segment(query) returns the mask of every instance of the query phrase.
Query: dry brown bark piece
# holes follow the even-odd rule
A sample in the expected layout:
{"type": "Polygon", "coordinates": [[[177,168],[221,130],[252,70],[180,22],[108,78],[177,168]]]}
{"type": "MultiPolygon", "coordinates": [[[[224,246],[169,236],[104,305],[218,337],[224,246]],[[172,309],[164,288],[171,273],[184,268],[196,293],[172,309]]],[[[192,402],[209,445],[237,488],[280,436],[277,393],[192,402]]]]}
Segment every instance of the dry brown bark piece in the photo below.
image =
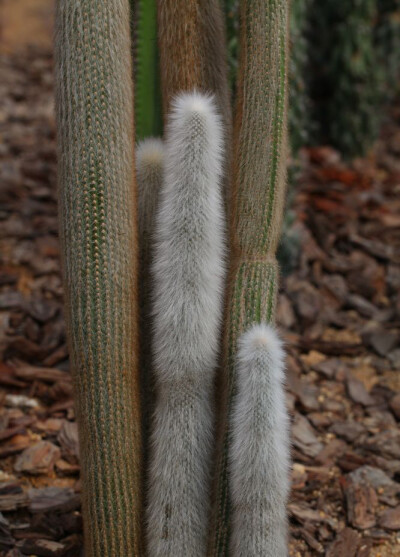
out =
{"type": "Polygon", "coordinates": [[[71,380],[71,375],[64,371],[58,369],[52,368],[48,368],[33,366],[25,363],[17,359],[14,363],[14,372],[17,378],[27,381],[36,381],[38,380],[50,383],[54,383],[61,380],[63,381],[70,382],[71,380]]]}
{"type": "Polygon", "coordinates": [[[392,509],[388,509],[382,513],[379,517],[379,526],[383,527],[383,528],[391,530],[400,531],[400,505],[392,509]]]}
{"type": "Polygon", "coordinates": [[[60,458],[61,454],[60,448],[48,441],[41,441],[24,450],[22,454],[17,459],[14,465],[15,472],[23,472],[35,475],[49,473],[54,467],[55,462],[60,458]]]}
{"type": "Polygon", "coordinates": [[[396,332],[380,329],[371,333],[367,336],[367,340],[373,349],[381,356],[386,356],[394,348],[398,345],[399,341],[399,337],[398,332],[396,332]]]}
{"type": "Polygon", "coordinates": [[[353,421],[341,422],[335,421],[330,428],[330,431],[336,435],[343,438],[350,443],[354,442],[358,438],[365,432],[365,427],[361,423],[353,421]]]}
{"type": "Polygon", "coordinates": [[[400,430],[393,428],[386,431],[382,431],[368,439],[363,443],[362,447],[387,459],[395,459],[400,460],[400,430]]]}
{"type": "Polygon", "coordinates": [[[45,539],[28,539],[18,543],[18,548],[23,555],[35,555],[39,557],[61,557],[65,552],[65,548],[64,544],[58,542],[45,539]]]}
{"type": "Polygon", "coordinates": [[[31,439],[28,435],[18,434],[13,436],[7,443],[0,446],[0,459],[3,459],[13,455],[17,454],[30,447],[31,443],[31,439]]]}
{"type": "Polygon", "coordinates": [[[333,439],[327,444],[317,456],[316,459],[317,461],[325,466],[332,466],[342,455],[346,450],[348,446],[345,442],[339,439],[333,439]]]}
{"type": "Polygon", "coordinates": [[[33,513],[60,512],[69,512],[77,509],[80,505],[80,498],[72,488],[63,488],[54,486],[37,489],[31,489],[28,491],[29,503],[29,510],[33,513]]]}
{"type": "Polygon", "coordinates": [[[5,482],[0,485],[0,512],[11,511],[21,508],[28,506],[28,497],[26,493],[24,493],[20,485],[14,481],[5,482]]]}
{"type": "Polygon", "coordinates": [[[316,457],[323,448],[323,444],[319,441],[313,428],[306,417],[305,417],[300,414],[296,413],[295,419],[292,428],[293,445],[308,457],[316,457]]]}
{"type": "Polygon", "coordinates": [[[58,435],[57,439],[65,453],[75,456],[79,461],[79,446],[78,431],[76,423],[65,420],[62,426],[58,435]]]}
{"type": "Polygon", "coordinates": [[[375,511],[378,503],[378,499],[375,491],[364,476],[363,477],[355,471],[351,473],[343,480],[343,487],[346,501],[347,511],[347,516],[349,524],[355,528],[363,530],[373,527],[376,523],[375,511]]]}
{"type": "Polygon", "coordinates": [[[329,547],[326,553],[326,557],[357,557],[357,554],[360,543],[361,538],[359,533],[355,530],[351,528],[345,528],[340,532],[339,532],[335,540],[329,547]]]}
{"type": "Polygon", "coordinates": [[[372,406],[375,402],[372,396],[368,392],[361,381],[354,377],[348,374],[347,381],[347,385],[348,393],[352,400],[356,403],[361,404],[365,406],[372,406]]]}

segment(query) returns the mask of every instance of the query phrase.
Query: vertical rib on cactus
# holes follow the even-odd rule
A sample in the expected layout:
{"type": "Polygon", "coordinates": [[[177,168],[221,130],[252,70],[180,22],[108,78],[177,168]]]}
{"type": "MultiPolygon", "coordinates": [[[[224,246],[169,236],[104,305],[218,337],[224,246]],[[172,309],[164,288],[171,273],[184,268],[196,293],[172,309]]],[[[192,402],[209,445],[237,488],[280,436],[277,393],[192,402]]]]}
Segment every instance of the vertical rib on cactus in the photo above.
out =
{"type": "Polygon", "coordinates": [[[85,554],[90,557],[98,556],[111,557],[140,554],[140,426],[137,358],[136,257],[136,213],[134,189],[134,160],[133,95],[128,0],[91,1],[61,0],[57,3],[56,52],[56,71],[59,156],[59,207],[67,323],[75,390],[75,400],[80,439],[85,541],[85,554]]]}
{"type": "Polygon", "coordinates": [[[162,131],[161,104],[161,98],[159,76],[159,61],[157,43],[157,9],[156,0],[136,0],[134,4],[135,38],[135,113],[136,135],[138,140],[155,135],[160,135],[162,131]]]}
{"type": "Polygon", "coordinates": [[[232,439],[229,454],[230,480],[232,496],[232,533],[230,548],[232,557],[253,556],[274,557],[287,557],[287,529],[286,506],[289,487],[289,448],[288,421],[283,384],[284,380],[284,354],[281,341],[272,327],[263,324],[254,326],[242,335],[238,341],[237,366],[237,392],[232,405],[231,425],[232,439]]]}
{"type": "Polygon", "coordinates": [[[222,115],[226,133],[229,134],[231,126],[231,112],[230,93],[228,81],[227,51],[226,46],[224,19],[219,0],[158,0],[158,22],[161,80],[164,114],[168,114],[171,99],[178,93],[195,89],[216,94],[217,109],[222,115]]]}
{"type": "Polygon", "coordinates": [[[164,147],[161,139],[153,138],[148,138],[139,143],[136,150],[137,185],[138,191],[139,257],[140,264],[139,275],[140,338],[140,376],[143,406],[142,415],[143,426],[144,460],[145,473],[147,468],[148,423],[154,404],[154,391],[151,361],[151,316],[150,283],[151,285],[150,269],[156,211],[163,177],[164,163],[164,147]]]}
{"type": "Polygon", "coordinates": [[[156,243],[154,253],[154,361],[157,391],[152,440],[152,455],[147,515],[147,538],[149,555],[163,557],[183,555],[201,556],[206,554],[213,420],[211,408],[212,388],[217,358],[218,342],[222,308],[224,269],[224,222],[220,187],[222,152],[221,122],[211,97],[195,94],[181,94],[172,105],[172,113],[167,127],[165,176],[156,222],[156,243]]]}
{"type": "Polygon", "coordinates": [[[227,461],[229,442],[229,419],[232,397],[235,390],[235,367],[237,344],[240,334],[253,324],[273,320],[274,305],[277,290],[278,274],[275,253],[280,234],[285,191],[287,139],[286,125],[287,115],[288,13],[288,2],[284,0],[241,0],[241,40],[237,104],[234,131],[233,166],[233,186],[230,225],[230,234],[232,256],[229,287],[224,326],[223,357],[218,398],[220,402],[213,507],[209,553],[214,556],[227,555],[229,546],[230,499],[228,482],[227,461]]]}

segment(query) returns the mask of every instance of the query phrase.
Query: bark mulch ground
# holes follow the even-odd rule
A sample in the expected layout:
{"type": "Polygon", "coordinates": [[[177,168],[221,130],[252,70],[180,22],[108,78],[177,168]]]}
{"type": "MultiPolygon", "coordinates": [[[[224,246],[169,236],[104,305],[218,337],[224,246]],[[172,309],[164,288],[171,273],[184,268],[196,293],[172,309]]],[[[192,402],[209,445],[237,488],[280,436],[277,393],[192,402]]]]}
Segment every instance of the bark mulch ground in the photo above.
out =
{"type": "MultiPolygon", "coordinates": [[[[321,147],[301,152],[301,169],[293,205],[294,223],[290,235],[293,248],[292,269],[282,281],[277,317],[288,347],[288,401],[293,423],[293,488],[289,506],[291,525],[290,556],[365,557],[400,556],[400,106],[396,106],[371,157],[345,165],[334,150],[321,147]]],[[[63,316],[56,211],[56,162],[52,83],[52,62],[49,50],[30,49],[21,53],[2,56],[0,90],[0,206],[0,555],[77,556],[82,545],[82,521],[80,510],[79,454],[63,316]]]]}

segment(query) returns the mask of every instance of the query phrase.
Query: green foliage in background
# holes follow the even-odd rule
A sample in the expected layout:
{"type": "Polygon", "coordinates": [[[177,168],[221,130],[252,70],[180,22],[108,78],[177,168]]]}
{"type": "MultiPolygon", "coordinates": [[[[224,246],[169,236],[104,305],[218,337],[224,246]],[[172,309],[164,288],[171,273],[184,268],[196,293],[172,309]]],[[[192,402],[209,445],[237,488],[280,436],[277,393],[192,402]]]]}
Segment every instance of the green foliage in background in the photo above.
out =
{"type": "Polygon", "coordinates": [[[380,119],[380,87],[382,75],[374,42],[376,16],[376,0],[348,0],[341,2],[334,0],[313,0],[310,15],[309,51],[311,62],[311,94],[314,107],[313,116],[318,124],[317,142],[328,143],[336,147],[347,157],[351,157],[364,154],[372,144],[377,135],[380,119]]]}
{"type": "Polygon", "coordinates": [[[327,143],[333,145],[347,158],[365,154],[371,147],[378,134],[386,103],[400,92],[400,0],[349,0],[345,2],[334,0],[291,0],[291,33],[290,100],[289,117],[292,152],[296,153],[301,146],[310,143],[318,144],[327,143]]]}
{"type": "Polygon", "coordinates": [[[162,132],[162,120],[158,54],[157,33],[157,0],[131,0],[132,4],[134,26],[133,31],[133,38],[135,67],[135,107],[136,129],[136,139],[140,140],[152,136],[160,136],[162,132]]]}
{"type": "Polygon", "coordinates": [[[400,86],[399,82],[400,74],[400,0],[377,0],[377,20],[375,34],[375,41],[380,65],[384,72],[382,87],[383,100],[389,100],[396,94],[400,94],[400,86]]]}
{"type": "Polygon", "coordinates": [[[312,0],[292,0],[291,4],[290,25],[290,55],[289,78],[290,91],[289,95],[289,129],[292,152],[295,155],[301,147],[307,144],[309,138],[311,122],[310,115],[310,102],[307,79],[308,57],[308,43],[306,33],[308,26],[309,8],[312,0]]]}

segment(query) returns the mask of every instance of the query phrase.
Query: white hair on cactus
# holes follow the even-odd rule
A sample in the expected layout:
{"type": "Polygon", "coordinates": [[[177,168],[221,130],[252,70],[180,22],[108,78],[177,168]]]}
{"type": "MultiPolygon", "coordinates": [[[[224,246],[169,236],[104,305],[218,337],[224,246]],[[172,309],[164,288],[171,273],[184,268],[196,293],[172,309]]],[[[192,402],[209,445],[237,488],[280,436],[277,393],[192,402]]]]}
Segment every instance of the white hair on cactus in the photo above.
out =
{"type": "Polygon", "coordinates": [[[240,337],[238,345],[237,364],[237,392],[233,402],[231,418],[231,428],[232,438],[229,453],[229,460],[232,501],[232,520],[231,553],[233,557],[287,557],[287,522],[286,509],[290,483],[290,445],[288,429],[288,416],[285,402],[284,385],[285,373],[283,345],[274,328],[265,324],[253,326],[240,337]]]}
{"type": "Polygon", "coordinates": [[[149,493],[147,513],[147,531],[148,551],[150,556],[206,555],[213,420],[211,406],[213,380],[217,361],[222,311],[225,264],[224,260],[225,232],[221,186],[223,148],[222,125],[212,97],[193,92],[181,94],[173,101],[166,132],[164,181],[156,220],[153,273],[154,277],[154,366],[157,388],[157,399],[153,427],[149,493]]]}

